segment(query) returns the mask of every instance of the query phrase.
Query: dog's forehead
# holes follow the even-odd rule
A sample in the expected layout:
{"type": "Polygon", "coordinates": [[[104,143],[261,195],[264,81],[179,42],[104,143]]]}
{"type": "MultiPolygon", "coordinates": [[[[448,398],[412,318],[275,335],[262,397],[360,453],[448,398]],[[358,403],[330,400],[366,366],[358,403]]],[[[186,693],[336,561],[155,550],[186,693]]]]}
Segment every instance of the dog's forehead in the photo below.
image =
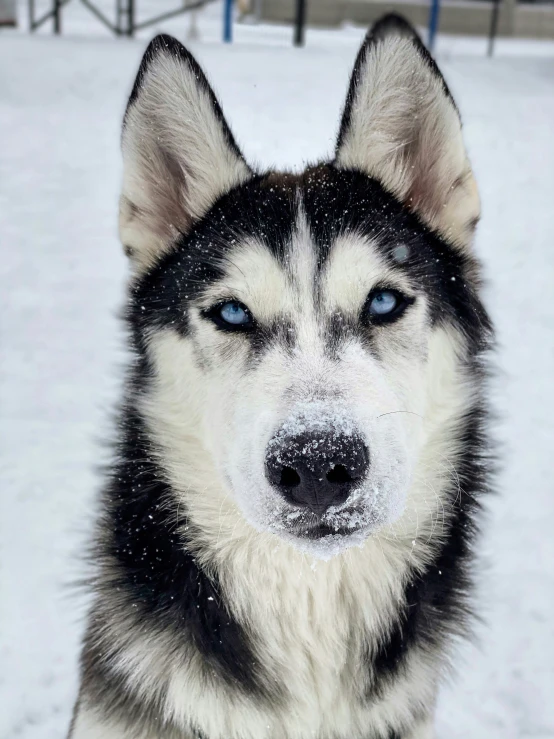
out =
{"type": "MultiPolygon", "coordinates": [[[[330,310],[358,310],[372,286],[385,283],[401,288],[408,284],[404,266],[410,254],[410,246],[400,238],[393,240],[378,233],[368,233],[352,224],[331,183],[325,177],[306,182],[306,177],[274,176],[265,185],[271,198],[290,200],[288,223],[278,222],[279,234],[272,231],[273,224],[263,224],[263,233],[254,229],[237,237],[222,258],[223,274],[214,289],[223,295],[230,295],[265,313],[303,311],[309,305],[330,310]]],[[[365,225],[371,224],[371,204],[366,202],[365,225]]],[[[383,209],[374,220],[379,223],[383,209]]],[[[374,231],[383,231],[381,226],[374,231]]]]}
{"type": "Polygon", "coordinates": [[[332,309],[358,308],[372,286],[383,283],[404,288],[407,283],[406,276],[385,260],[376,242],[355,232],[336,235],[326,248],[325,259],[321,259],[320,249],[309,228],[306,215],[300,206],[286,249],[278,256],[262,241],[253,236],[238,242],[235,248],[226,253],[223,260],[223,274],[214,286],[214,291],[235,298],[269,313],[279,310],[291,311],[316,302],[321,307],[332,309]]]}
{"type": "Polygon", "coordinates": [[[253,178],[222,197],[188,235],[183,235],[172,252],[134,287],[142,325],[145,320],[180,326],[187,333],[188,305],[196,304],[196,309],[209,309],[218,301],[233,299],[243,302],[261,322],[271,325],[290,316],[296,325],[302,325],[304,316],[336,318],[352,326],[373,288],[392,288],[413,296],[425,293],[433,322],[445,314],[433,296],[440,293],[444,301],[456,303],[455,315],[466,305],[472,278],[471,269],[466,269],[468,257],[460,254],[430,231],[375,180],[355,170],[340,171],[329,164],[298,175],[267,175],[253,178]]]}

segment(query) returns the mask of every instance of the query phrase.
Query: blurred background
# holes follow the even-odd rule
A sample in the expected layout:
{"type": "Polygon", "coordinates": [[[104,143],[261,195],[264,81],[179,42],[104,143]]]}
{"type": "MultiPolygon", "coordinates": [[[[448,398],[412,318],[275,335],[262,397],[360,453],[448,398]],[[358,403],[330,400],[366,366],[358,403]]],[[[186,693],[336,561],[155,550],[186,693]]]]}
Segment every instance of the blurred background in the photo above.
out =
{"type": "Polygon", "coordinates": [[[497,495],[489,501],[482,544],[479,602],[483,620],[478,643],[460,648],[458,676],[445,685],[438,704],[437,739],[554,739],[554,486],[551,466],[554,449],[554,3],[506,0],[396,0],[241,0],[234,3],[169,0],[0,0],[0,739],[57,739],[65,736],[77,687],[77,663],[85,600],[71,585],[82,572],[80,558],[90,530],[104,439],[110,435],[110,411],[117,396],[124,359],[123,337],[117,314],[123,303],[127,268],[116,230],[120,174],[119,135],[124,106],[147,41],[159,31],[171,33],[189,46],[209,75],[246,157],[262,165],[296,168],[331,154],[351,68],[366,27],[385,11],[396,10],[414,22],[433,49],[461,110],[468,147],[483,199],[483,214],[475,247],[486,269],[486,299],[498,329],[497,371],[492,390],[497,419],[494,431],[502,452],[497,495]]]}

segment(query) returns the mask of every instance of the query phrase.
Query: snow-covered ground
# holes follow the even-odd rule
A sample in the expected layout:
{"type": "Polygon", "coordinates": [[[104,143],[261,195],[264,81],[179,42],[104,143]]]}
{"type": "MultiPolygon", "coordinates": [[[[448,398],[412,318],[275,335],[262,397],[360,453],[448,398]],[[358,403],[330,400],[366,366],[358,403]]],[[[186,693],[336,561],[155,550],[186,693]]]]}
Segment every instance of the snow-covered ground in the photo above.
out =
{"type": "MultiPolygon", "coordinates": [[[[80,572],[79,556],[89,527],[97,481],[95,470],[123,358],[116,312],[122,301],[126,266],[116,236],[116,208],[120,173],[119,128],[124,104],[149,31],[133,41],[110,38],[76,2],[67,8],[63,38],[0,31],[0,470],[0,739],[62,739],[76,692],[78,644],[82,626],[83,599],[70,586],[80,572]]],[[[439,39],[439,60],[463,112],[467,139],[485,204],[477,245],[489,278],[488,301],[500,333],[495,401],[501,416],[496,434],[504,443],[498,498],[492,499],[483,547],[481,646],[462,650],[460,675],[441,695],[437,723],[439,739],[552,739],[554,735],[554,487],[551,466],[554,447],[554,44],[502,41],[495,59],[485,59],[483,40],[439,39]]],[[[354,28],[309,33],[307,49],[290,47],[290,28],[245,26],[238,28],[234,46],[220,45],[219,5],[200,16],[201,40],[190,45],[211,77],[246,155],[262,163],[295,166],[330,152],[349,73],[362,31],[354,28]]],[[[163,27],[184,39],[188,22],[183,17],[163,27]]]]}

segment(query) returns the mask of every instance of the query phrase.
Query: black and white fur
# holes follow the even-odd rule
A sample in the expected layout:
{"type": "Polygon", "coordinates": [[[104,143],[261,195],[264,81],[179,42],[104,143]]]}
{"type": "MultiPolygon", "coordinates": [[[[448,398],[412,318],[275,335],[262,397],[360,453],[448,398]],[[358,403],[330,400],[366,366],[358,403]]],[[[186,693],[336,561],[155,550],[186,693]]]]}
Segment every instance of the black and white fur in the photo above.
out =
{"type": "Polygon", "coordinates": [[[95,546],[95,594],[82,654],[82,683],[69,737],[79,739],[431,739],[435,699],[454,636],[465,633],[470,607],[472,551],[481,494],[488,488],[484,358],[491,342],[491,325],[480,299],[480,270],[471,246],[480,203],[463,142],[459,113],[437,67],[410,26],[397,16],[387,16],[369,32],[356,59],[333,160],[299,174],[257,173],[244,160],[198,63],[176,40],[160,35],[147,48],[126,112],[123,131],[124,174],[119,231],[133,268],[126,317],[134,356],[121,409],[115,457],[106,482],[95,546]],[[289,502],[268,482],[265,466],[268,444],[285,443],[295,428],[357,435],[370,451],[369,471],[351,496],[318,519],[289,502]],[[396,322],[376,326],[366,317],[367,298],[377,286],[398,290],[411,302],[396,322]],[[249,333],[222,331],[208,316],[213,306],[230,298],[247,305],[257,324],[249,333]]]}

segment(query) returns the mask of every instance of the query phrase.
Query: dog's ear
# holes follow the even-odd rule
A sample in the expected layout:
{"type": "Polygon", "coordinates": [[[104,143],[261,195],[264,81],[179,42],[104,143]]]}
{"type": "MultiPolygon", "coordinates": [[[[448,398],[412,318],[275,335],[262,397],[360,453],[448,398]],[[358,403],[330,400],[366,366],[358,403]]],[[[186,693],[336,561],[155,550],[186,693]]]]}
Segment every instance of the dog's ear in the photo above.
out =
{"type": "Polygon", "coordinates": [[[121,240],[138,273],[153,264],[160,255],[169,250],[179,234],[187,232],[193,223],[204,215],[219,196],[249,178],[252,174],[245,162],[224,119],[220,106],[202,71],[190,53],[175,39],[161,35],[152,40],[145,53],[128,104],[123,124],[122,145],[124,168],[119,220],[121,240]]]}
{"type": "Polygon", "coordinates": [[[338,167],[361,170],[379,181],[428,225],[456,245],[467,248],[471,243],[480,212],[479,196],[464,144],[459,113],[448,88],[437,66],[413,28],[402,17],[391,14],[378,21],[366,36],[355,63],[339,132],[335,162],[338,167]]]}

